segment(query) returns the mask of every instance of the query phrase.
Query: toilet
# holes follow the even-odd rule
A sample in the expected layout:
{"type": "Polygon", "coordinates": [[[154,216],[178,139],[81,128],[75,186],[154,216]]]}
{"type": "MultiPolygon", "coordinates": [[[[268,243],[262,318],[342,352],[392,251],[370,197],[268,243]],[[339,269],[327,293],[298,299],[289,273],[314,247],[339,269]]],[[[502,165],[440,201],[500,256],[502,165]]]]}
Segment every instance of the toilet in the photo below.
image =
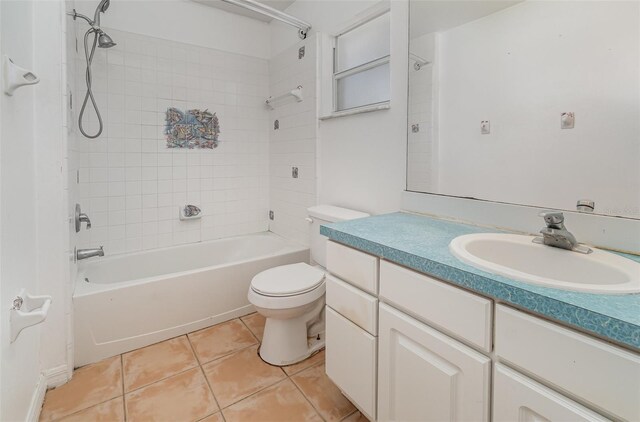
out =
{"type": "Polygon", "coordinates": [[[256,275],[252,280],[248,295],[249,300],[260,314],[266,318],[265,328],[259,354],[264,361],[273,365],[280,366],[290,365],[303,360],[324,347],[324,326],[326,237],[319,234],[321,224],[367,217],[366,213],[328,205],[320,205],[308,208],[308,220],[310,224],[310,249],[313,266],[306,263],[298,263],[271,268],[256,275]]]}

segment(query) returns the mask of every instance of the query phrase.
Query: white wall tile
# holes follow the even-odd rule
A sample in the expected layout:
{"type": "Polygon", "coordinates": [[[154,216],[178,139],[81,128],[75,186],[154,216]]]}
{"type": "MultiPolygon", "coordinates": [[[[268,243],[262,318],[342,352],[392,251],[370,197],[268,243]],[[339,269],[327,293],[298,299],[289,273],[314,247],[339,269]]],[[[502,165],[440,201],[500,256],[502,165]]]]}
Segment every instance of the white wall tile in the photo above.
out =
{"type": "MultiPolygon", "coordinates": [[[[104,242],[106,254],[122,253],[188,243],[268,229],[269,184],[265,182],[269,173],[269,155],[268,112],[263,105],[264,97],[269,91],[269,63],[265,60],[109,29],[109,33],[119,44],[108,51],[97,51],[94,61],[94,86],[105,123],[105,131],[98,139],[74,138],[69,147],[74,160],[69,172],[69,183],[74,187],[85,211],[97,222],[89,235],[79,237],[79,247],[92,247],[104,242]],[[208,109],[217,113],[221,127],[221,144],[214,150],[195,150],[185,151],[165,148],[164,118],[167,107],[208,109]],[[188,202],[200,206],[209,218],[208,223],[178,221],[178,208],[188,202]],[[74,179],[78,169],[79,185],[74,179]]],[[[97,127],[97,119],[89,108],[84,121],[92,131],[97,127]]],[[[76,98],[81,98],[85,91],[83,78],[76,78],[76,98]]],[[[80,76],[84,71],[84,58],[77,55],[74,70],[80,76]]]]}

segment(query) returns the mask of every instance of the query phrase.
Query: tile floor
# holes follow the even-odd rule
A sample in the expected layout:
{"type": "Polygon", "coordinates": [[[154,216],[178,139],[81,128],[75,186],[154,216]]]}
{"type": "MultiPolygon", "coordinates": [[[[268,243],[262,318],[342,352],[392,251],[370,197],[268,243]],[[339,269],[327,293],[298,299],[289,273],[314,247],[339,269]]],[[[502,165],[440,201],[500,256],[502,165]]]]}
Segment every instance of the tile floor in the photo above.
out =
{"type": "Polygon", "coordinates": [[[264,318],[255,313],[249,315],[114,357],[77,369],[69,383],[47,392],[40,418],[41,421],[165,421],[169,422],[188,421],[218,422],[253,421],[330,421],[367,422],[364,418],[327,377],[324,370],[324,350],[300,363],[282,368],[271,366],[262,361],[257,353],[264,327],[264,318]]]}

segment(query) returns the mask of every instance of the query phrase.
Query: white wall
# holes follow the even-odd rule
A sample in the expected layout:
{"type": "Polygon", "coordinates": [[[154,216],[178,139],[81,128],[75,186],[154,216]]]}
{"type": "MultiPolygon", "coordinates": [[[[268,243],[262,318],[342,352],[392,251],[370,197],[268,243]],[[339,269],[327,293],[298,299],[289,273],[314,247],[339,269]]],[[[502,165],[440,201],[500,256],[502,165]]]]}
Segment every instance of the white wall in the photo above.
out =
{"type": "Polygon", "coordinates": [[[41,79],[36,86],[21,88],[11,97],[1,94],[1,118],[3,123],[0,135],[1,202],[0,269],[0,299],[3,304],[1,332],[0,393],[0,420],[36,420],[46,387],[67,379],[67,332],[66,317],[69,307],[69,294],[66,283],[67,260],[64,230],[67,225],[63,192],[64,172],[63,84],[65,76],[64,63],[63,6],[61,1],[23,2],[4,2],[0,5],[2,50],[20,65],[33,70],[41,79]],[[51,295],[53,300],[47,319],[40,325],[24,329],[14,343],[9,344],[8,319],[8,306],[23,287],[31,294],[51,295]]]}
{"type": "MultiPolygon", "coordinates": [[[[318,156],[319,202],[343,206],[373,213],[396,211],[400,208],[401,192],[405,189],[406,148],[408,8],[406,0],[391,0],[391,109],[321,121],[319,125],[318,156]]],[[[333,33],[356,15],[378,3],[367,1],[336,1],[300,0],[291,5],[286,12],[312,23],[313,32],[333,33]]],[[[291,45],[295,39],[295,32],[279,23],[273,22],[272,51],[277,52],[291,45]]]]}
{"type": "Polygon", "coordinates": [[[436,192],[499,201],[574,210],[577,199],[595,199],[597,212],[640,217],[640,119],[640,63],[639,2],[536,2],[524,3],[440,34],[440,185],[436,192]],[[561,112],[576,112],[576,129],[560,130],[561,112]],[[491,135],[480,135],[480,120],[491,120],[491,135]]]}
{"type": "MultiPolygon", "coordinates": [[[[124,253],[195,242],[267,230],[268,192],[268,113],[264,105],[268,90],[268,62],[262,59],[135,34],[109,28],[108,32],[119,45],[107,50],[98,48],[94,62],[94,91],[106,125],[105,132],[94,141],[80,136],[77,142],[79,165],[79,202],[92,220],[93,228],[79,232],[80,247],[105,246],[105,254],[124,253]],[[218,115],[221,130],[219,147],[213,149],[170,149],[166,147],[165,112],[170,106],[182,109],[208,109],[218,115]],[[202,210],[202,220],[178,221],[178,208],[187,204],[198,205],[202,210]]],[[[77,78],[76,113],[85,93],[84,78],[77,78]]],[[[93,133],[97,122],[93,109],[87,108],[88,130],[93,133]]],[[[84,57],[78,60],[77,74],[84,72],[84,57]]]]}
{"type": "MultiPolygon", "coordinates": [[[[270,230],[276,233],[304,244],[309,244],[309,224],[305,219],[307,215],[307,208],[317,203],[316,154],[318,125],[317,116],[316,88],[317,36],[311,35],[305,40],[300,40],[273,57],[269,63],[270,95],[278,95],[302,85],[304,100],[297,103],[292,97],[277,104],[275,109],[269,112],[270,122],[269,134],[270,146],[269,151],[270,209],[274,211],[275,219],[270,222],[270,230]],[[292,178],[292,169],[295,165],[299,171],[299,178],[292,178]],[[299,47],[305,47],[305,54],[303,58],[298,58],[299,47]],[[279,122],[279,130],[274,130],[273,123],[276,118],[279,122]]],[[[291,38],[296,35],[288,33],[291,38]]]]}
{"type": "MultiPolygon", "coordinates": [[[[227,12],[188,0],[111,0],[111,4],[106,13],[101,16],[101,24],[107,27],[177,42],[217,49],[224,51],[268,59],[270,57],[269,26],[264,22],[227,12]]],[[[77,10],[91,18],[99,1],[91,0],[77,0],[76,5],[77,10]]]]}

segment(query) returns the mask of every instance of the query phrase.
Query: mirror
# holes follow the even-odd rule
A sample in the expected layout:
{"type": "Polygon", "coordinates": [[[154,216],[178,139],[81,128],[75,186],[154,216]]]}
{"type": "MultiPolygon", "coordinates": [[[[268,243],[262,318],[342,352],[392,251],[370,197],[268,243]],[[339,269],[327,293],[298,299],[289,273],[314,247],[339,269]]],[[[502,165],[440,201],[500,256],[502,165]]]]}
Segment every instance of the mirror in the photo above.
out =
{"type": "Polygon", "coordinates": [[[575,211],[578,200],[595,201],[595,213],[640,219],[640,1],[438,1],[410,0],[407,190],[492,201],[575,211]]]}

